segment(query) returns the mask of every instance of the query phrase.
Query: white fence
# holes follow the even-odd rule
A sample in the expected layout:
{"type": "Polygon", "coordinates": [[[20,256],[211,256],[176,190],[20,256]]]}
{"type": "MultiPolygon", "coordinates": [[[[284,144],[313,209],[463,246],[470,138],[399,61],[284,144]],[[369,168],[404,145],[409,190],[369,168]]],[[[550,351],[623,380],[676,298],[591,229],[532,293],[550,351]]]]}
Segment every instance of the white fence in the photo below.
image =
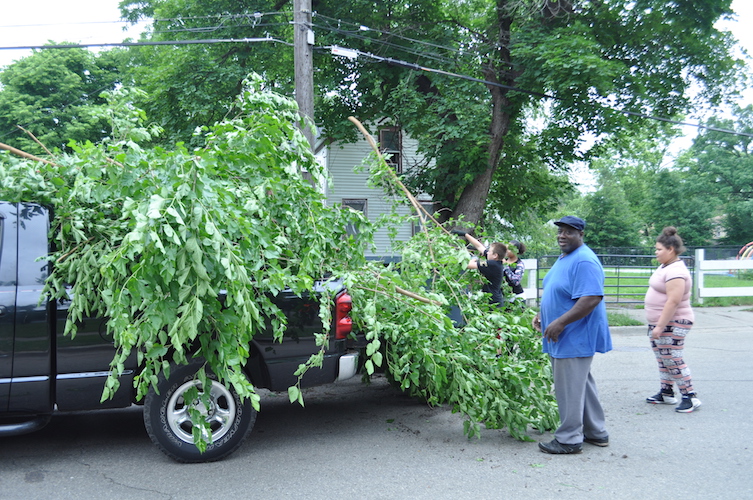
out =
{"type": "Polygon", "coordinates": [[[525,266],[524,283],[523,282],[525,300],[530,304],[538,300],[537,274],[538,260],[536,259],[522,259],[525,266]]]}
{"type": "Polygon", "coordinates": [[[695,251],[695,264],[696,276],[694,282],[693,296],[698,303],[703,303],[703,297],[730,297],[753,296],[753,287],[704,287],[704,276],[707,274],[717,274],[721,271],[731,272],[737,270],[753,270],[753,260],[704,260],[705,252],[702,248],[695,251]]]}
{"type": "MultiPolygon", "coordinates": [[[[693,300],[699,304],[703,304],[703,298],[718,297],[732,297],[753,296],[753,287],[706,287],[703,282],[706,274],[719,274],[721,270],[729,273],[739,270],[753,270],[753,260],[705,260],[705,251],[698,248],[695,252],[695,276],[692,294],[693,300]]],[[[538,300],[537,271],[538,263],[537,259],[523,259],[526,269],[524,280],[524,291],[525,299],[530,302],[538,300]]]]}

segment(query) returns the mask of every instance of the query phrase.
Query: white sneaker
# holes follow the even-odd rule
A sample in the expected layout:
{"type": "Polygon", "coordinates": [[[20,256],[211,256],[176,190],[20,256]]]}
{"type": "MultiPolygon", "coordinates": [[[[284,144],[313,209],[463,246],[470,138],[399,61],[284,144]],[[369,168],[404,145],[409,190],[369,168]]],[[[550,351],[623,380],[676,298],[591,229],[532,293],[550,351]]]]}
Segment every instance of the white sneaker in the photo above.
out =
{"type": "Polygon", "coordinates": [[[685,413],[689,413],[700,407],[702,404],[700,400],[696,397],[695,393],[691,393],[687,395],[683,395],[681,403],[675,409],[675,411],[685,413]]]}
{"type": "Polygon", "coordinates": [[[646,403],[657,404],[677,404],[677,399],[675,398],[673,393],[665,393],[660,391],[660,392],[653,396],[646,398],[646,403]]]}

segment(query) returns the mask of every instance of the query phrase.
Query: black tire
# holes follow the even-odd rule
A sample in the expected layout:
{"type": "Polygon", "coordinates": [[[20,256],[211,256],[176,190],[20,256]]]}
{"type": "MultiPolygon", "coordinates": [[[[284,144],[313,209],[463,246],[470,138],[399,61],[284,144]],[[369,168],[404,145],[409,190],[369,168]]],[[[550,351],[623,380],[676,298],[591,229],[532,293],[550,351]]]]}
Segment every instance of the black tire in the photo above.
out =
{"type": "Polygon", "coordinates": [[[211,425],[213,436],[213,443],[208,445],[205,452],[201,453],[193,442],[192,433],[193,426],[187,411],[188,405],[182,400],[182,394],[195,383],[194,376],[203,363],[195,361],[185,365],[172,367],[170,378],[165,380],[164,374],[160,374],[158,383],[159,395],[152,387],[145,398],[143,415],[147,433],[156,446],[168,456],[179,462],[186,463],[208,462],[219,460],[229,455],[239,448],[252,429],[256,419],[257,413],[248,399],[244,403],[233,389],[218,382],[215,376],[211,374],[212,384],[211,395],[212,407],[204,412],[211,425]]]}

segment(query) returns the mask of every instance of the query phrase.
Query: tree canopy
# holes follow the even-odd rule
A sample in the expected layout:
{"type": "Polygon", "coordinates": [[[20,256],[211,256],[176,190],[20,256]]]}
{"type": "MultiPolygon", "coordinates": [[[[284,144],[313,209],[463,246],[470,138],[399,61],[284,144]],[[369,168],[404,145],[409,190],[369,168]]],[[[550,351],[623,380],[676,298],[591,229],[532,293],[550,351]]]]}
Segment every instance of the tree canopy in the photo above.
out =
{"type": "Polygon", "coordinates": [[[750,146],[753,133],[750,122],[753,106],[733,109],[732,118],[714,118],[704,124],[690,148],[674,158],[668,152],[670,142],[664,138],[641,134],[606,149],[590,163],[597,176],[596,192],[572,198],[566,203],[567,211],[578,210],[590,223],[588,244],[599,247],[650,246],[663,227],[676,226],[688,246],[705,246],[715,242],[733,245],[744,245],[753,239],[749,223],[753,184],[750,146]]]}
{"type": "Polygon", "coordinates": [[[753,105],[742,108],[737,108],[732,118],[723,119],[717,118],[710,120],[709,125],[715,128],[704,131],[697,136],[691,149],[686,167],[698,189],[716,194],[716,213],[722,215],[722,225],[726,234],[722,240],[728,243],[743,245],[753,240],[753,228],[750,223],[753,218],[753,125],[753,105]],[[713,129],[734,130],[746,135],[733,135],[713,129]]]}
{"type": "Polygon", "coordinates": [[[121,81],[124,55],[122,50],[107,51],[97,55],[85,49],[39,50],[9,66],[0,73],[2,88],[0,92],[0,130],[5,131],[2,142],[12,142],[14,146],[30,153],[41,154],[45,152],[40,144],[63,151],[68,151],[68,141],[97,141],[110,135],[109,121],[107,115],[106,99],[101,94],[114,88],[121,81]],[[16,127],[21,127],[37,138],[39,142],[16,127]]]}
{"type": "Polygon", "coordinates": [[[651,137],[641,134],[630,140],[604,150],[601,157],[592,161],[592,168],[597,174],[596,191],[572,199],[567,202],[568,211],[579,211],[587,220],[590,228],[587,235],[587,243],[593,247],[650,247],[665,226],[675,226],[688,246],[703,246],[712,242],[714,224],[713,217],[720,212],[720,189],[690,167],[696,164],[691,151],[683,152],[676,161],[668,157],[668,139],[651,137]]]}
{"type": "MultiPolygon", "coordinates": [[[[461,3],[438,0],[419,2],[345,0],[337,3],[313,1],[315,109],[316,120],[324,142],[351,141],[357,137],[346,117],[354,115],[371,124],[389,120],[417,139],[424,161],[406,170],[405,183],[415,192],[426,193],[444,208],[442,216],[509,228],[518,221],[544,219],[558,202],[572,194],[566,174],[573,161],[599,159],[607,146],[639,134],[661,136],[671,132],[666,123],[650,120],[647,115],[673,119],[706,104],[716,105],[735,92],[745,75],[742,62],[731,56],[732,36],[715,28],[715,21],[731,14],[730,0],[713,0],[699,4],[658,0],[608,2],[523,0],[476,0],[461,3]],[[357,50],[357,59],[332,55],[335,45],[357,50]]],[[[205,138],[194,129],[226,118],[248,72],[262,73],[266,86],[285,95],[294,95],[292,1],[199,2],[195,0],[123,0],[121,7],[127,19],[147,17],[153,21],[146,40],[169,43],[93,54],[82,50],[42,50],[4,70],[0,109],[5,131],[19,124],[50,147],[65,149],[68,139],[96,141],[108,134],[100,92],[120,84],[142,88],[130,105],[141,108],[164,132],[159,139],[167,146],[179,142],[202,148],[205,138]]],[[[40,145],[19,130],[10,143],[30,152],[41,152],[40,145]]],[[[730,215],[729,221],[745,218],[744,205],[732,207],[739,216],[730,215]]]]}
{"type": "MultiPolygon", "coordinates": [[[[550,174],[566,168],[569,161],[590,156],[602,141],[641,130],[659,131],[662,127],[643,116],[647,114],[673,119],[705,102],[719,103],[740,78],[742,62],[731,57],[732,36],[713,27],[716,20],[731,14],[730,0],[714,0],[702,3],[655,0],[608,2],[573,1],[479,0],[458,3],[441,0],[418,2],[345,0],[340,2],[313,2],[317,49],[340,46],[361,51],[357,59],[334,57],[327,49],[315,52],[316,118],[324,137],[334,141],[351,140],[355,137],[345,118],[351,114],[365,120],[392,119],[420,141],[420,149],[431,162],[406,182],[417,190],[424,191],[470,223],[483,221],[489,195],[505,200],[514,195],[496,187],[514,174],[524,180],[530,175],[540,188],[526,198],[529,203],[562,189],[562,180],[550,174]],[[543,127],[531,128],[531,116],[542,116],[543,127]],[[597,136],[596,148],[585,148],[585,137],[597,136]]],[[[223,114],[247,69],[262,73],[271,86],[287,93],[293,92],[292,51],[284,45],[292,40],[292,1],[200,2],[193,0],[125,1],[121,5],[128,17],[148,16],[155,19],[151,39],[270,37],[268,42],[143,49],[136,79],[154,98],[146,108],[171,134],[185,137],[197,123],[206,123],[223,114]]],[[[499,210],[515,205],[501,200],[493,205],[499,210]]],[[[515,210],[487,216],[506,217],[515,210]]]]}

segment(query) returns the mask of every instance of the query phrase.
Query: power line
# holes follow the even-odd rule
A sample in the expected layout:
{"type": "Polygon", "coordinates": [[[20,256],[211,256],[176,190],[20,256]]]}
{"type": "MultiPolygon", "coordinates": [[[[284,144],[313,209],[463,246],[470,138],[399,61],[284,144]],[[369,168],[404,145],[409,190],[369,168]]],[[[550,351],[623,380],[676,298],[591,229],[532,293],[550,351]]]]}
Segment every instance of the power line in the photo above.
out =
{"type": "MultiPolygon", "coordinates": [[[[527,90],[520,88],[465,75],[427,67],[416,64],[387,57],[383,57],[372,54],[354,50],[357,54],[383,62],[419,71],[423,71],[455,77],[475,82],[493,86],[509,90],[517,91],[539,97],[553,99],[559,99],[554,96],[534,91],[527,90]]],[[[338,47],[328,47],[331,49],[341,49],[338,47]]]]}
{"type": "Polygon", "coordinates": [[[283,22],[261,22],[262,18],[282,14],[288,17],[293,15],[291,12],[278,11],[276,12],[257,12],[250,14],[234,14],[207,16],[199,16],[168,18],[154,18],[152,25],[155,29],[153,33],[207,32],[218,31],[224,29],[241,28],[277,27],[289,25],[289,21],[283,22]],[[188,27],[180,28],[157,29],[157,24],[177,24],[182,25],[197,20],[217,20],[220,24],[209,26],[188,27]],[[226,24],[234,21],[250,21],[250,24],[226,24]]]}
{"type": "MultiPolygon", "coordinates": [[[[293,13],[282,11],[276,12],[257,12],[250,14],[232,14],[182,17],[168,18],[153,18],[151,22],[176,22],[191,21],[205,19],[213,19],[228,20],[245,18],[248,19],[252,18],[256,20],[266,16],[281,14],[291,15],[293,13]]],[[[137,24],[141,21],[119,20],[111,21],[87,21],[59,23],[38,23],[15,25],[1,25],[0,29],[13,28],[44,27],[63,26],[73,26],[103,24],[137,24]]]]}
{"type": "MultiPolygon", "coordinates": [[[[336,22],[338,27],[330,26],[314,25],[342,35],[367,41],[385,46],[391,46],[408,53],[421,57],[432,59],[452,65],[456,65],[460,57],[472,60],[471,64],[478,64],[477,55],[469,53],[458,48],[425,41],[403,36],[390,31],[386,31],[372,28],[364,25],[329,17],[318,13],[314,13],[314,17],[336,22]],[[395,43],[369,37],[359,33],[375,33],[392,38],[399,39],[436,49],[446,51],[451,53],[448,57],[435,52],[428,53],[417,50],[395,43]],[[340,24],[347,24],[356,28],[352,31],[340,28],[340,24]]],[[[521,65],[508,61],[502,62],[512,68],[521,65]]],[[[509,71],[504,73],[511,74],[509,71]]]]}
{"type": "MultiPolygon", "coordinates": [[[[148,41],[80,44],[53,44],[49,45],[9,46],[0,47],[0,50],[58,49],[84,48],[95,47],[126,47],[172,45],[214,44],[229,43],[248,43],[271,42],[279,43],[288,46],[294,46],[294,44],[271,37],[262,37],[258,38],[176,40],[172,41],[148,41]]],[[[552,95],[503,84],[461,74],[428,67],[393,58],[378,56],[374,54],[351,49],[346,49],[334,46],[320,48],[322,49],[339,50],[394,65],[418,71],[428,72],[458,78],[504,89],[523,93],[538,97],[558,101],[562,99],[552,95]]],[[[734,135],[753,138],[753,134],[699,124],[681,121],[632,111],[610,108],[617,112],[625,115],[654,120],[682,126],[687,126],[734,135]]]]}
{"type": "MultiPolygon", "coordinates": [[[[358,31],[369,32],[373,32],[405,40],[411,42],[420,44],[444,50],[455,53],[461,53],[456,47],[451,47],[415,39],[396,34],[392,32],[376,29],[363,25],[333,18],[318,13],[314,13],[314,17],[337,22],[339,24],[349,24],[356,27],[358,31]]],[[[339,31],[345,34],[349,32],[338,29],[339,31]]],[[[373,41],[373,39],[368,39],[373,41]]]]}
{"type": "Polygon", "coordinates": [[[29,28],[44,28],[58,26],[79,26],[86,25],[109,24],[130,24],[130,21],[80,21],[82,22],[52,23],[40,23],[17,25],[8,25],[0,26],[0,29],[29,28]]]}
{"type": "Polygon", "coordinates": [[[260,38],[218,39],[172,40],[174,41],[151,41],[129,42],[96,43],[76,44],[58,44],[40,45],[18,46],[10,46],[0,47],[0,50],[19,50],[42,49],[67,49],[97,47],[128,47],[143,46],[176,45],[208,44],[231,43],[245,43],[274,42],[293,47],[292,43],[270,37],[262,37],[260,38]]]}
{"type": "Polygon", "coordinates": [[[378,44],[388,48],[391,47],[407,53],[433,60],[450,64],[456,61],[438,54],[431,54],[423,52],[391,42],[382,40],[376,40],[367,36],[327,26],[316,24],[312,24],[313,27],[319,28],[338,34],[352,38],[370,42],[378,44]]]}
{"type": "Polygon", "coordinates": [[[271,12],[256,12],[248,14],[228,14],[216,15],[179,17],[169,18],[154,18],[153,22],[173,22],[177,21],[182,22],[188,20],[190,21],[204,19],[219,19],[250,18],[259,19],[266,16],[276,15],[281,14],[292,17],[293,13],[289,11],[275,11],[271,12]]]}
{"type": "Polygon", "coordinates": [[[456,48],[448,47],[435,44],[397,35],[392,33],[373,29],[360,25],[358,29],[354,31],[346,30],[339,27],[317,24],[315,23],[313,26],[345,37],[362,40],[373,44],[377,44],[387,48],[391,47],[416,56],[452,65],[457,64],[459,58],[462,57],[468,58],[469,54],[463,52],[456,48]],[[428,52],[393,42],[366,36],[371,32],[397,39],[401,39],[409,42],[427,46],[432,49],[441,49],[428,52]],[[441,54],[441,50],[452,53],[448,55],[441,54]]]}
{"type": "Polygon", "coordinates": [[[289,22],[279,23],[269,23],[247,24],[223,25],[204,27],[171,29],[155,30],[150,33],[154,34],[160,34],[191,33],[203,33],[214,32],[231,29],[246,28],[263,28],[287,26],[289,22]]]}
{"type": "MultiPolygon", "coordinates": [[[[177,28],[151,31],[152,34],[177,33],[205,33],[234,28],[257,28],[287,26],[289,22],[268,23],[259,21],[264,17],[280,14],[288,14],[285,12],[257,12],[250,14],[238,14],[203,16],[194,16],[170,18],[153,18],[152,23],[153,28],[158,23],[178,23],[191,22],[199,20],[217,20],[219,24],[207,26],[177,28]],[[229,21],[250,21],[249,23],[239,24],[224,24],[229,21]]],[[[111,25],[134,25],[140,22],[118,20],[120,21],[95,21],[60,23],[42,23],[0,26],[0,29],[27,28],[47,28],[61,26],[111,25]]],[[[21,47],[0,47],[0,49],[19,49],[38,48],[35,46],[29,47],[23,46],[21,47]]],[[[91,44],[87,46],[116,46],[116,44],[91,44]]]]}
{"type": "MultiPolygon", "coordinates": [[[[378,56],[373,54],[351,49],[344,49],[333,45],[330,49],[336,55],[342,55],[346,57],[353,58],[348,52],[358,56],[362,56],[385,62],[417,71],[421,71],[439,74],[459,78],[526,94],[557,101],[561,101],[562,99],[550,94],[533,91],[473,77],[470,76],[427,67],[404,61],[378,56]]],[[[612,107],[602,106],[622,114],[684,126],[690,126],[706,130],[753,138],[753,134],[699,124],[687,122],[641,113],[624,110],[616,109],[612,107]]]]}

